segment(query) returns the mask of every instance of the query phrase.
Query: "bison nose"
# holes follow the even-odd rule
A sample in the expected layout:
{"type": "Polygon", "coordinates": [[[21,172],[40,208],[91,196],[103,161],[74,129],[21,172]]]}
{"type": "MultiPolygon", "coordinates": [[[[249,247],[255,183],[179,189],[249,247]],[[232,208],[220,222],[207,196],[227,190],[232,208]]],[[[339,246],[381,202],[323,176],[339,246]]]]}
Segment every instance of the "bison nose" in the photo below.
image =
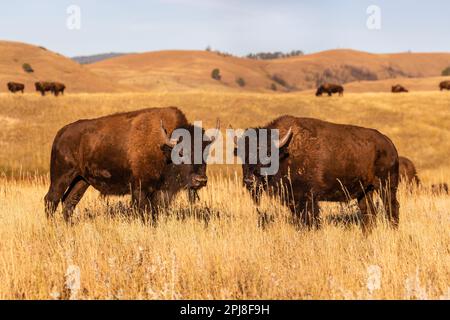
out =
{"type": "Polygon", "coordinates": [[[207,185],[208,179],[206,176],[202,175],[194,175],[192,179],[192,186],[195,188],[199,188],[203,187],[207,185]]]}

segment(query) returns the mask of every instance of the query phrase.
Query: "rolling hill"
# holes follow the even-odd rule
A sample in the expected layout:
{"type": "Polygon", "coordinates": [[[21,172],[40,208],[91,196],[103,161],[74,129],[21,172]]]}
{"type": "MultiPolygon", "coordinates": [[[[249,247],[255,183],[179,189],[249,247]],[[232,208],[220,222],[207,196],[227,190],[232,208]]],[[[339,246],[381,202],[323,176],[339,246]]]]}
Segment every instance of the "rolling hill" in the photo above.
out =
{"type": "Polygon", "coordinates": [[[214,52],[198,51],[162,51],[127,55],[102,61],[87,66],[92,72],[114,79],[122,85],[129,85],[136,89],[169,91],[188,90],[193,88],[227,90],[234,89],[256,91],[270,91],[273,84],[277,87],[277,91],[294,91],[314,88],[320,83],[327,81],[342,83],[348,83],[362,81],[369,84],[387,79],[401,79],[439,77],[444,69],[450,65],[450,53],[420,53],[374,54],[351,50],[332,50],[313,54],[283,59],[269,60],[255,60],[223,55],[214,52]],[[218,81],[211,78],[211,72],[215,67],[221,70],[222,80],[218,81]],[[237,82],[237,78],[244,78],[245,86],[241,87],[237,82]]]}
{"type": "Polygon", "coordinates": [[[0,41],[0,92],[7,92],[6,83],[10,81],[20,82],[26,84],[26,92],[34,92],[34,82],[39,81],[59,81],[66,84],[68,92],[114,92],[118,91],[118,86],[112,81],[105,77],[99,76],[77,63],[70,59],[41,47],[15,42],[0,41]],[[31,66],[34,72],[28,73],[24,71],[23,66],[25,63],[31,66]]]}
{"type": "Polygon", "coordinates": [[[147,91],[166,92],[200,90],[270,92],[274,90],[281,92],[310,90],[326,81],[346,84],[347,92],[389,91],[392,84],[401,83],[414,90],[436,90],[442,70],[450,65],[450,53],[420,53],[374,54],[351,50],[334,50],[294,57],[270,60],[257,60],[237,57],[209,51],[163,51],[122,55],[86,65],[82,65],[70,59],[41,47],[13,42],[0,41],[0,92],[6,92],[6,82],[11,81],[24,82],[27,87],[27,92],[34,91],[34,81],[60,81],[66,84],[69,92],[143,92],[147,91]],[[211,71],[219,67],[221,75],[221,81],[212,79],[211,71]],[[30,64],[34,72],[28,73],[23,70],[24,63],[30,64]]]}

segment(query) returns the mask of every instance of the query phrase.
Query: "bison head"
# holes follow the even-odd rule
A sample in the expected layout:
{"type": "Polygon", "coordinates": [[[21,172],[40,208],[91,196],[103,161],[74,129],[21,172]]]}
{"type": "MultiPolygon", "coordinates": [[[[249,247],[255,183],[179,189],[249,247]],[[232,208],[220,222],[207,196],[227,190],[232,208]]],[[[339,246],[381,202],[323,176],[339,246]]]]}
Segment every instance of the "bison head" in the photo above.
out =
{"type": "Polygon", "coordinates": [[[322,96],[323,92],[323,90],[322,86],[318,88],[316,92],[316,95],[317,97],[322,96]]]}
{"type": "MultiPolygon", "coordinates": [[[[167,162],[166,178],[169,183],[168,188],[175,191],[183,188],[188,190],[191,202],[195,201],[197,197],[197,191],[207,185],[208,179],[206,173],[207,166],[206,161],[206,157],[209,152],[209,148],[216,139],[216,136],[210,137],[207,136],[204,129],[190,125],[178,129],[187,134],[171,139],[164,127],[163,122],[161,122],[161,132],[164,142],[161,148],[167,162]],[[199,136],[201,138],[196,141],[199,136]]],[[[220,124],[217,120],[217,133],[220,128],[220,124]]]]}
{"type": "Polygon", "coordinates": [[[291,128],[283,135],[273,135],[271,129],[247,129],[240,138],[235,138],[235,154],[241,158],[243,171],[243,184],[248,189],[256,203],[259,203],[261,192],[267,190],[267,186],[276,184],[280,180],[279,168],[288,159],[289,155],[287,150],[293,136],[292,128],[291,128]],[[274,161],[278,161],[275,172],[268,173],[268,168],[274,168],[274,161]]]}

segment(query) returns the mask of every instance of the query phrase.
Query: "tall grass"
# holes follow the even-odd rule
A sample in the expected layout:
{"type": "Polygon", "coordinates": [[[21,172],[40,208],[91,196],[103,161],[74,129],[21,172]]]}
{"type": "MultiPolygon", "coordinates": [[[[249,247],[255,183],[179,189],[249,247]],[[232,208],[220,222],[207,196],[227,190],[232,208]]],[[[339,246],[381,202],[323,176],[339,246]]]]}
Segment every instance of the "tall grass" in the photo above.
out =
{"type": "Polygon", "coordinates": [[[7,299],[241,299],[405,299],[450,298],[450,218],[450,197],[430,193],[429,183],[446,181],[450,170],[447,159],[449,155],[450,119],[448,110],[450,95],[430,93],[396,96],[381,94],[350,95],[340,99],[318,99],[304,95],[222,94],[194,92],[181,94],[70,95],[56,99],[27,95],[23,97],[0,95],[0,170],[4,172],[0,180],[0,298],[7,299]],[[381,214],[376,229],[367,238],[362,234],[356,204],[322,204],[323,228],[316,231],[298,230],[289,223],[289,212],[275,200],[264,198],[260,210],[269,216],[271,221],[264,229],[259,226],[260,216],[246,191],[241,186],[239,167],[213,167],[209,169],[210,184],[200,192],[201,201],[193,207],[189,206],[185,195],[181,194],[167,211],[162,212],[157,226],[146,225],[129,210],[128,197],[104,199],[91,189],[76,209],[74,226],[66,226],[59,212],[54,222],[46,221],[42,200],[48,188],[48,157],[53,136],[62,125],[78,119],[145,107],[177,105],[193,120],[204,120],[206,125],[213,126],[216,116],[237,128],[261,124],[278,115],[286,113],[374,127],[391,136],[401,152],[416,161],[424,186],[420,188],[400,187],[401,218],[399,231],[391,230],[381,214]]]}

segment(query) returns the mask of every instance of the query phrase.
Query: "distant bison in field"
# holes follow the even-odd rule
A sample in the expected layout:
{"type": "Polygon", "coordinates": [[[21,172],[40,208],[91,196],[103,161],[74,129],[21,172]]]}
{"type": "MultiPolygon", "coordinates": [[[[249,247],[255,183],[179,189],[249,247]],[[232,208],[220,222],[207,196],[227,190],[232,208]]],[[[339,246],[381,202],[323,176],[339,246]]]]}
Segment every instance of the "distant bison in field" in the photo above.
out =
{"type": "Polygon", "coordinates": [[[60,92],[63,96],[65,91],[66,87],[64,84],[56,82],[52,83],[53,87],[52,91],[55,96],[59,96],[60,92]]]}
{"type": "Polygon", "coordinates": [[[13,93],[20,92],[24,93],[25,85],[21,83],[11,82],[10,81],[7,85],[9,91],[13,93]]]}
{"type": "Polygon", "coordinates": [[[399,171],[401,179],[403,179],[406,183],[410,184],[414,184],[418,186],[420,185],[420,180],[417,174],[417,171],[415,166],[413,162],[409,159],[405,157],[400,156],[399,159],[399,171]]]}
{"type": "Polygon", "coordinates": [[[374,191],[382,195],[387,216],[393,227],[397,227],[399,223],[399,204],[397,200],[397,191],[399,180],[399,161],[396,147],[390,139],[376,130],[354,126],[336,124],[309,118],[299,118],[291,116],[282,116],[263,127],[246,130],[243,136],[235,139],[236,148],[235,153],[243,159],[243,183],[251,194],[256,204],[260,201],[262,190],[272,195],[280,195],[293,214],[294,221],[310,227],[316,227],[320,225],[319,201],[345,202],[356,198],[362,213],[362,227],[364,232],[370,231],[375,218],[374,191]],[[264,175],[265,169],[273,163],[274,159],[268,164],[259,158],[274,151],[268,146],[275,146],[278,150],[279,171],[274,175],[264,175]],[[272,130],[279,129],[280,139],[273,142],[270,134],[263,135],[262,129],[272,130]],[[256,131],[257,146],[250,148],[248,134],[256,131]],[[245,154],[241,151],[244,147],[245,154]]]}
{"type": "MultiPolygon", "coordinates": [[[[174,164],[171,155],[173,150],[182,140],[182,136],[176,140],[169,138],[175,129],[188,130],[193,140],[199,129],[190,124],[183,113],[176,107],[162,109],[154,108],[125,113],[116,114],[92,120],[81,120],[66,126],[58,132],[53,143],[51,155],[50,172],[51,185],[45,199],[47,216],[51,218],[62,201],[64,219],[69,222],[76,206],[90,185],[98,190],[103,196],[131,194],[133,204],[143,215],[147,210],[151,212],[154,221],[157,217],[158,208],[167,205],[180,190],[187,190],[190,194],[207,185],[206,163],[191,164],[174,164]]],[[[201,152],[202,156],[215,138],[206,137],[205,132],[201,129],[203,141],[201,152]]],[[[188,155],[193,163],[194,152],[188,149],[188,155]]],[[[194,142],[190,141],[193,149],[194,142]]],[[[191,202],[196,200],[190,197],[191,202]]]]}
{"type": "Polygon", "coordinates": [[[36,91],[41,93],[42,96],[45,96],[46,92],[52,92],[53,94],[53,87],[54,87],[52,82],[36,82],[35,85],[36,91]]]}
{"type": "Polygon", "coordinates": [[[325,93],[329,95],[327,96],[331,96],[336,93],[340,94],[339,95],[339,96],[343,96],[344,92],[344,87],[340,85],[327,83],[322,85],[317,89],[316,94],[316,96],[322,96],[324,92],[325,93]]]}
{"type": "Polygon", "coordinates": [[[407,93],[409,92],[406,88],[399,84],[392,86],[392,90],[391,88],[392,93],[407,93]]]}
{"type": "Polygon", "coordinates": [[[431,189],[433,194],[439,195],[442,194],[449,194],[449,188],[447,183],[441,183],[439,184],[433,184],[431,189]]]}
{"type": "Polygon", "coordinates": [[[444,81],[440,83],[440,89],[441,91],[446,90],[450,90],[450,81],[448,80],[446,81],[444,81]]]}

